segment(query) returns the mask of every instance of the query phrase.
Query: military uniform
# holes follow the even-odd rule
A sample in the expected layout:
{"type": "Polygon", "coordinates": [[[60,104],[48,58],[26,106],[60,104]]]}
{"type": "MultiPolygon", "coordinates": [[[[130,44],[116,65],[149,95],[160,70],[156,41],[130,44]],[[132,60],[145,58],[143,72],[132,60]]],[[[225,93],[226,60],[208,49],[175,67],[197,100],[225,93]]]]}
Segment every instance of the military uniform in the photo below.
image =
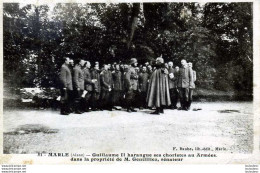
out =
{"type": "Polygon", "coordinates": [[[191,105],[193,98],[192,100],[193,94],[193,92],[195,88],[196,75],[196,71],[194,71],[191,67],[190,70],[191,70],[193,75],[193,79],[191,83],[191,85],[189,89],[189,94],[187,106],[189,110],[191,105]]]}
{"type": "Polygon", "coordinates": [[[84,107],[82,109],[87,112],[89,111],[90,104],[91,100],[90,100],[92,95],[93,89],[93,84],[89,68],[85,68],[83,69],[84,77],[84,83],[85,87],[84,85],[85,88],[84,88],[87,92],[84,99],[84,103],[83,105],[84,107]]]}
{"type": "Polygon", "coordinates": [[[169,67],[168,72],[169,70],[169,86],[171,101],[171,108],[173,109],[177,109],[178,96],[178,92],[176,84],[177,76],[178,75],[172,67],[169,67]],[[173,78],[170,77],[170,75],[173,75],[173,78]]]}
{"type": "Polygon", "coordinates": [[[141,107],[146,107],[146,100],[148,85],[149,74],[146,72],[141,72],[139,75],[139,91],[140,89],[139,105],[141,107]]]}
{"type": "Polygon", "coordinates": [[[113,87],[112,98],[112,102],[114,106],[120,106],[121,104],[122,98],[121,100],[122,96],[122,76],[121,72],[116,70],[117,71],[112,72],[113,85],[112,89],[113,87]]]}
{"type": "Polygon", "coordinates": [[[100,76],[99,71],[95,69],[93,69],[91,73],[91,75],[92,79],[96,79],[96,82],[94,83],[93,90],[91,98],[91,102],[92,110],[95,110],[100,108],[100,103],[99,101],[101,89],[100,76]]]}
{"type": "Polygon", "coordinates": [[[125,102],[124,101],[125,105],[125,106],[128,112],[130,112],[134,109],[132,108],[133,102],[132,104],[134,96],[133,91],[133,89],[131,83],[131,78],[130,80],[131,72],[130,74],[129,69],[125,69],[125,71],[123,75],[123,91],[125,102]]]}
{"type": "Polygon", "coordinates": [[[178,75],[178,79],[177,86],[179,91],[179,95],[182,109],[187,110],[188,110],[189,90],[190,89],[192,84],[193,78],[192,70],[187,66],[180,68],[178,75]]]}
{"type": "Polygon", "coordinates": [[[131,66],[129,69],[130,77],[130,84],[132,88],[133,92],[133,98],[132,98],[133,100],[131,102],[132,105],[130,106],[134,107],[138,107],[138,93],[139,95],[138,90],[138,74],[135,69],[136,68],[131,66]]]}
{"type": "Polygon", "coordinates": [[[100,102],[102,106],[103,110],[104,109],[112,110],[111,98],[112,81],[112,73],[108,70],[103,70],[100,75],[101,85],[101,93],[100,102]]]}
{"type": "Polygon", "coordinates": [[[81,96],[84,90],[84,75],[82,70],[80,66],[81,65],[76,65],[74,68],[74,75],[73,80],[74,88],[75,104],[75,113],[83,113],[81,112],[82,104],[83,104],[81,96]]]}
{"type": "Polygon", "coordinates": [[[60,89],[61,91],[61,114],[66,114],[70,113],[69,107],[70,108],[71,106],[71,102],[70,102],[72,94],[73,87],[72,84],[72,78],[71,71],[68,66],[64,63],[61,67],[60,75],[61,85],[60,89]]]}

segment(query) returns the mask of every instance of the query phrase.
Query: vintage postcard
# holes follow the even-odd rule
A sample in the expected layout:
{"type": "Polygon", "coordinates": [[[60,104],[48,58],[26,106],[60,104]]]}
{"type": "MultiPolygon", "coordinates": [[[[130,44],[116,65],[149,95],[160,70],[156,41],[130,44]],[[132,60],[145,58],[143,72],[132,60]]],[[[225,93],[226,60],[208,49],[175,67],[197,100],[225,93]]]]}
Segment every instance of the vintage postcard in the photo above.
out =
{"type": "Polygon", "coordinates": [[[259,71],[260,60],[259,53],[260,35],[259,0],[244,1],[108,1],[2,1],[1,6],[1,89],[0,137],[1,141],[0,161],[1,165],[54,164],[137,163],[174,164],[260,164],[259,114],[259,71]]]}

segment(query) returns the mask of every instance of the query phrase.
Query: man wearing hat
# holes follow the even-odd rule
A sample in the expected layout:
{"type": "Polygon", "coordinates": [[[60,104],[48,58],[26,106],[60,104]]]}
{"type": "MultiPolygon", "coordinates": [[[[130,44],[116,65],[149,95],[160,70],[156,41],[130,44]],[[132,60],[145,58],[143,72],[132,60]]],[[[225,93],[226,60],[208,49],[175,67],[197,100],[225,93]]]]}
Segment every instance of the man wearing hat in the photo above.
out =
{"type": "MultiPolygon", "coordinates": [[[[138,91],[138,74],[136,70],[136,68],[138,64],[138,63],[136,58],[131,58],[130,63],[129,74],[130,72],[130,84],[132,88],[133,92],[133,95],[132,106],[133,108],[137,97],[138,91]]],[[[135,111],[134,109],[131,111],[135,111]]]]}
{"type": "Polygon", "coordinates": [[[150,114],[157,114],[164,113],[163,108],[171,105],[171,101],[170,97],[168,79],[168,71],[165,67],[164,60],[162,57],[160,57],[156,59],[155,68],[155,69],[151,75],[150,80],[148,87],[148,92],[146,102],[147,100],[147,106],[151,108],[156,107],[156,110],[150,114]]]}
{"type": "Polygon", "coordinates": [[[127,110],[127,112],[131,113],[132,112],[137,112],[133,109],[132,105],[133,99],[133,89],[131,84],[131,80],[129,69],[131,68],[127,65],[124,65],[123,82],[123,96],[125,101],[124,103],[127,110]]]}
{"type": "Polygon", "coordinates": [[[139,91],[140,89],[138,104],[139,102],[140,109],[145,108],[146,108],[146,98],[147,94],[148,82],[149,78],[147,77],[149,77],[147,71],[147,67],[145,66],[143,66],[141,72],[139,74],[139,91]]]}

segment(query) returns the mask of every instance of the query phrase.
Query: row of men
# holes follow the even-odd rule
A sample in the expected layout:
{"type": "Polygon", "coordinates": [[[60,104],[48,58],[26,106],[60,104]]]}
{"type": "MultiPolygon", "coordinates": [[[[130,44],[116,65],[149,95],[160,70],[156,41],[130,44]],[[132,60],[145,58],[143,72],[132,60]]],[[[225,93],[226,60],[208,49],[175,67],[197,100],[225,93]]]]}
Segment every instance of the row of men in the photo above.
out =
{"type": "MultiPolygon", "coordinates": [[[[148,93],[150,77],[156,68],[148,63],[142,66],[137,67],[138,63],[136,59],[132,57],[130,64],[113,64],[112,66],[108,64],[104,64],[100,70],[98,62],[95,62],[94,66],[91,70],[91,63],[80,58],[74,62],[69,58],[65,56],[64,63],[61,68],[60,77],[62,86],[61,89],[61,115],[67,115],[73,112],[80,114],[84,112],[89,112],[91,106],[91,111],[100,110],[107,110],[118,109],[118,106],[126,108],[128,112],[136,112],[135,108],[147,108],[149,100],[148,100],[148,93]]],[[[184,60],[181,61],[182,66],[181,70],[177,65],[174,69],[172,62],[166,63],[163,66],[166,72],[168,80],[166,89],[169,90],[171,103],[167,105],[163,105],[160,107],[168,107],[172,109],[177,109],[177,102],[180,97],[181,110],[189,110],[191,104],[193,89],[195,88],[196,72],[192,68],[192,63],[188,63],[184,60]]],[[[163,112],[155,111],[156,115],[163,112]]],[[[154,107],[150,105],[149,107],[154,107]]]]}

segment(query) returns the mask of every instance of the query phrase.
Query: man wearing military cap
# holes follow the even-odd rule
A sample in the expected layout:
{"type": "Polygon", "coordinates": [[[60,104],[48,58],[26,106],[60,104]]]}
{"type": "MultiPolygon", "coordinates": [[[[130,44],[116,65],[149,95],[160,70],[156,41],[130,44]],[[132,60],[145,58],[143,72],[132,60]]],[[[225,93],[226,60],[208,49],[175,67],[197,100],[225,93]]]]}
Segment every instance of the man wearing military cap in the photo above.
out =
{"type": "Polygon", "coordinates": [[[125,105],[124,105],[129,113],[133,112],[137,112],[133,109],[132,105],[133,99],[133,89],[131,85],[131,84],[130,80],[131,81],[130,77],[129,66],[127,65],[124,66],[123,81],[123,95],[125,96],[123,96],[125,100],[125,105]]]}
{"type": "Polygon", "coordinates": [[[164,113],[164,108],[170,106],[171,104],[170,93],[169,91],[168,74],[169,76],[168,71],[165,67],[164,60],[162,57],[158,57],[156,60],[155,69],[151,75],[150,80],[148,87],[147,98],[146,97],[147,105],[147,106],[151,108],[156,107],[156,110],[150,114],[157,114],[164,113]]]}
{"type": "Polygon", "coordinates": [[[136,111],[133,109],[134,105],[134,101],[136,100],[138,92],[138,78],[139,78],[137,73],[136,68],[138,64],[137,59],[135,58],[131,58],[130,63],[129,71],[130,75],[130,84],[133,91],[133,97],[131,105],[132,109],[131,111],[134,112],[136,111]]]}

